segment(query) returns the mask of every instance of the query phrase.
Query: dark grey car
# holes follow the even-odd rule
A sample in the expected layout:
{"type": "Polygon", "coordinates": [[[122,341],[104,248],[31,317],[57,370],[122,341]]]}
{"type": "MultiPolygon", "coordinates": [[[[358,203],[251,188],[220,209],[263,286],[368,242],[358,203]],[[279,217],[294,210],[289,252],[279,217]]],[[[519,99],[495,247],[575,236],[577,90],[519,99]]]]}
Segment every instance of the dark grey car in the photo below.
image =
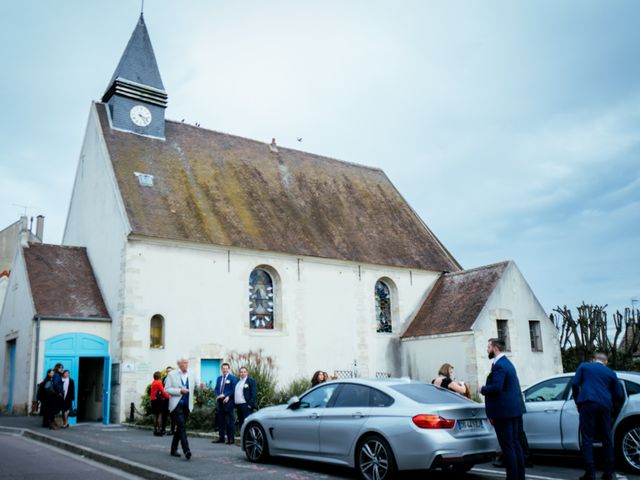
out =
{"type": "Polygon", "coordinates": [[[284,456],[350,466],[356,468],[361,477],[368,480],[390,479],[399,471],[441,468],[463,472],[472,468],[474,464],[490,460],[498,449],[494,431],[486,417],[484,406],[452,392],[429,384],[402,379],[354,380],[326,382],[308,391],[299,399],[295,397],[288,404],[262,409],[248,418],[241,431],[242,447],[251,462],[263,461],[269,456],[284,456]]]}

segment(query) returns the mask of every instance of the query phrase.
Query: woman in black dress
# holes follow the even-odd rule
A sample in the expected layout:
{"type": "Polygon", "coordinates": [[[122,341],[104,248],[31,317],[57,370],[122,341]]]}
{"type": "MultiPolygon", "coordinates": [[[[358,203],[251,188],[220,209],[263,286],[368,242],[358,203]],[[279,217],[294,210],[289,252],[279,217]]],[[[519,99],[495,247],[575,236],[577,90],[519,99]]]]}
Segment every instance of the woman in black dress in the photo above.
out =
{"type": "Polygon", "coordinates": [[[455,381],[453,380],[454,368],[451,364],[445,363],[440,368],[438,372],[438,377],[433,380],[432,383],[437,386],[447,389],[451,390],[462,395],[466,395],[466,386],[461,382],[455,381]]]}
{"type": "Polygon", "coordinates": [[[74,381],[70,378],[70,374],[69,370],[64,370],[62,377],[64,395],[63,398],[63,405],[62,409],[63,415],[63,424],[62,428],[69,428],[68,419],[69,413],[73,408],[73,402],[75,399],[75,386],[74,381]]]}
{"type": "Polygon", "coordinates": [[[40,411],[43,418],[43,422],[42,426],[46,428],[54,429],[56,428],[54,422],[56,398],[55,397],[55,392],[53,388],[53,380],[54,370],[49,368],[43,380],[38,387],[38,399],[40,402],[40,411]]]}

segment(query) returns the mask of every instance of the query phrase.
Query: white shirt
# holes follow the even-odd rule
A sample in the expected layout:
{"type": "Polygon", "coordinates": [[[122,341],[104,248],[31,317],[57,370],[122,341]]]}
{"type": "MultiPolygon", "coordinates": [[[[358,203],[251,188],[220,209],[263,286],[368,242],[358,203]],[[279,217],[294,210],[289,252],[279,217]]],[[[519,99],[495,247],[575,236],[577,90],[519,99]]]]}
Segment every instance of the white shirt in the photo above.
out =
{"type": "Polygon", "coordinates": [[[246,381],[246,377],[245,379],[240,378],[237,383],[235,388],[234,397],[234,403],[237,405],[246,403],[246,400],[244,396],[244,386],[246,381]]]}
{"type": "Polygon", "coordinates": [[[493,358],[492,363],[494,364],[500,359],[505,356],[505,353],[503,352],[501,352],[493,358]]]}
{"type": "Polygon", "coordinates": [[[63,385],[63,389],[65,399],[66,398],[69,386],[69,378],[67,378],[63,377],[62,379],[63,385]]]}
{"type": "MultiPolygon", "coordinates": [[[[186,385],[188,378],[188,371],[186,372],[181,371],[183,370],[179,370],[180,377],[181,377],[183,387],[185,385],[186,385]]],[[[191,385],[188,387],[191,388],[191,385]]]]}

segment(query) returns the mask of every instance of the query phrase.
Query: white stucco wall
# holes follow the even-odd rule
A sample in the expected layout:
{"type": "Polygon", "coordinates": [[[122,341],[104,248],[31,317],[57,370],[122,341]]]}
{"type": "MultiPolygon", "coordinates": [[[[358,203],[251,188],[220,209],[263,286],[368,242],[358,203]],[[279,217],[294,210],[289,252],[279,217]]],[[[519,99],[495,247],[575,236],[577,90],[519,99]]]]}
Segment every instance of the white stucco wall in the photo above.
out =
{"type": "Polygon", "coordinates": [[[7,342],[15,338],[16,342],[13,399],[13,414],[27,414],[31,399],[30,388],[32,381],[33,343],[34,323],[33,318],[35,313],[30,290],[22,248],[18,249],[9,281],[7,293],[4,304],[0,313],[0,338],[2,342],[0,346],[0,362],[2,378],[0,382],[0,404],[3,410],[7,408],[9,389],[9,363],[7,342]]]}
{"type": "Polygon", "coordinates": [[[1,313],[4,302],[9,283],[9,277],[7,276],[3,276],[1,277],[0,278],[0,311],[1,313]]]}
{"type": "Polygon", "coordinates": [[[546,376],[562,373],[562,363],[557,330],[538,301],[530,287],[514,262],[511,262],[486,304],[473,327],[478,355],[478,377],[484,379],[490,373],[490,364],[486,357],[487,339],[497,336],[497,319],[508,320],[511,351],[506,353],[515,366],[523,389],[546,376]],[[542,335],[542,352],[534,352],[531,348],[529,328],[529,321],[539,321],[542,335]]]}
{"type": "MultiPolygon", "coordinates": [[[[110,349],[114,358],[120,358],[120,340],[122,336],[122,327],[124,288],[125,246],[130,229],[104,139],[100,127],[95,104],[92,104],[77,169],[63,240],[63,245],[85,246],[108,311],[112,320],[111,327],[110,349]]],[[[118,385],[112,391],[112,407],[117,417],[117,406],[114,399],[118,397],[118,385]]]]}
{"type": "Polygon", "coordinates": [[[126,251],[125,306],[121,363],[127,367],[121,369],[122,411],[132,401],[137,403],[154,370],[173,364],[180,353],[192,357],[192,367],[199,378],[200,358],[225,358],[229,350],[243,351],[260,349],[274,357],[278,367],[278,381],[282,384],[298,376],[310,377],[317,368],[328,371],[356,369],[361,376],[374,376],[378,371],[400,375],[399,336],[406,326],[405,322],[417,309],[425,293],[437,279],[437,273],[370,265],[359,265],[354,263],[310,258],[302,258],[281,254],[172,243],[168,241],[131,240],[126,251]],[[256,331],[249,328],[248,280],[251,270],[263,264],[276,271],[279,279],[276,283],[277,300],[276,327],[275,331],[256,331]],[[394,286],[394,333],[376,334],[374,307],[374,284],[382,277],[389,279],[394,286]],[[155,313],[165,317],[165,349],[149,348],[149,320],[155,313]]]}

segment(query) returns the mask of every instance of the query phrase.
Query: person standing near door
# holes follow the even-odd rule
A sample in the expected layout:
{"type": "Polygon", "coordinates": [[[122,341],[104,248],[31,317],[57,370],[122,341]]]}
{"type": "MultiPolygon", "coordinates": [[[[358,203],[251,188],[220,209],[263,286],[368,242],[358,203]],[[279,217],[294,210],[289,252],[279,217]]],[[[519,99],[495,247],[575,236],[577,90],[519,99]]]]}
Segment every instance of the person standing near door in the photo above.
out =
{"type": "Polygon", "coordinates": [[[69,370],[64,370],[62,375],[63,391],[63,407],[62,405],[63,423],[62,428],[69,428],[68,420],[69,414],[73,407],[73,402],[75,399],[75,385],[73,379],[70,378],[70,374],[69,370]]]}
{"type": "Polygon", "coordinates": [[[64,399],[64,389],[62,380],[63,364],[57,363],[54,368],[53,381],[53,387],[55,395],[51,402],[52,404],[53,418],[60,413],[63,407],[64,399]]]}
{"type": "Polygon", "coordinates": [[[170,455],[176,457],[182,456],[177,451],[178,443],[180,443],[184,454],[188,461],[192,456],[186,433],[186,423],[190,413],[193,409],[194,396],[193,393],[196,382],[188,370],[189,360],[185,357],[180,357],[177,362],[178,369],[172,371],[167,375],[165,383],[165,391],[170,395],[169,404],[169,409],[172,420],[175,424],[175,432],[172,439],[170,455]]]}
{"type": "Polygon", "coordinates": [[[505,342],[498,338],[492,338],[488,340],[487,353],[492,362],[491,372],[487,378],[486,383],[481,389],[480,393],[485,396],[485,407],[487,416],[493,424],[500,447],[506,464],[507,480],[525,480],[524,458],[518,436],[518,422],[523,413],[522,406],[522,395],[519,381],[515,368],[504,352],[506,348],[505,342]]]}
{"type": "Polygon", "coordinates": [[[235,439],[235,429],[234,402],[233,398],[235,387],[237,380],[230,372],[230,365],[226,362],[221,365],[222,376],[221,374],[216,381],[215,391],[216,399],[216,410],[219,434],[219,439],[212,443],[225,443],[225,435],[227,444],[233,444],[235,439]]]}
{"type": "Polygon", "coordinates": [[[611,419],[615,402],[624,401],[624,394],[620,382],[615,372],[607,367],[608,359],[606,354],[598,352],[594,356],[592,362],[580,364],[572,380],[572,391],[574,400],[578,408],[582,447],[582,452],[585,465],[585,474],[579,479],[584,480],[595,480],[595,465],[593,455],[593,447],[595,432],[601,430],[603,437],[602,442],[604,457],[604,469],[603,480],[609,480],[615,478],[613,445],[611,427],[611,419]]]}

